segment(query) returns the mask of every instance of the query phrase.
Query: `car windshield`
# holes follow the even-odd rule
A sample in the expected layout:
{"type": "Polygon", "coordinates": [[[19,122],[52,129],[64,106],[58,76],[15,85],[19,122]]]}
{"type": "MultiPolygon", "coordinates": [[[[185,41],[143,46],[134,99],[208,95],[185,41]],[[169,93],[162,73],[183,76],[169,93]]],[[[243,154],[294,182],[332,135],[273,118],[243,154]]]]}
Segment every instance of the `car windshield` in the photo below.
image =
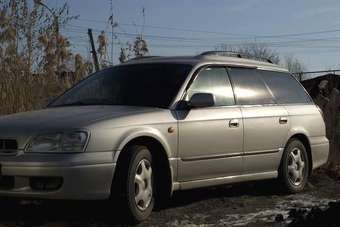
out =
{"type": "Polygon", "coordinates": [[[118,105],[141,106],[150,106],[154,107],[167,108],[179,90],[191,69],[192,66],[184,64],[156,63],[151,64],[141,64],[123,65],[110,68],[100,71],[96,73],[87,79],[81,82],[51,103],[48,107],[91,105],[118,105]]]}

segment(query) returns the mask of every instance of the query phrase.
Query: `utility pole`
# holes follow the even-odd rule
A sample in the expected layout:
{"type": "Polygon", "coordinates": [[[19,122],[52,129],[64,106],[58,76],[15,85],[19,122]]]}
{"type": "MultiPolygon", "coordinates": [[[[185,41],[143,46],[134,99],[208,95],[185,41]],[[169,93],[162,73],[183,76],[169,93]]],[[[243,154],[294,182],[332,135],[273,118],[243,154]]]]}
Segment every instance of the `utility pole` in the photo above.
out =
{"type": "Polygon", "coordinates": [[[114,41],[115,37],[114,33],[114,29],[117,25],[117,22],[114,21],[113,6],[113,0],[110,0],[110,14],[111,14],[109,18],[109,22],[111,26],[111,61],[113,65],[114,63],[114,41]]]}
{"type": "Polygon", "coordinates": [[[111,36],[111,61],[113,65],[113,56],[114,46],[113,48],[114,42],[114,35],[113,31],[114,33],[113,20],[113,1],[111,0],[110,2],[111,18],[111,30],[112,28],[111,33],[112,31],[111,36]]]}
{"type": "Polygon", "coordinates": [[[95,70],[98,71],[99,71],[100,68],[99,65],[97,54],[94,43],[93,38],[92,29],[89,28],[88,31],[89,38],[91,46],[92,51],[91,51],[93,59],[94,64],[95,66],[95,70]]]}
{"type": "Polygon", "coordinates": [[[56,35],[56,41],[57,63],[57,72],[60,73],[62,72],[59,72],[60,66],[61,54],[60,56],[61,51],[60,51],[59,34],[59,19],[57,15],[53,14],[54,16],[55,29],[56,35]]]}

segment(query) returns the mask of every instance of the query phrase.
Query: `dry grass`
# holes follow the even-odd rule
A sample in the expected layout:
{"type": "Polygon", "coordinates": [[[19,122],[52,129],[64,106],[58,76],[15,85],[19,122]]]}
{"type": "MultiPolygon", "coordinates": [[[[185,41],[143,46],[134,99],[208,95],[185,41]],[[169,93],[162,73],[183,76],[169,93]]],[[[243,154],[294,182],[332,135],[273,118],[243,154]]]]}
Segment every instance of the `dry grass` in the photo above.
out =
{"type": "Polygon", "coordinates": [[[68,76],[64,76],[63,78],[54,76],[52,77],[43,74],[35,75],[12,75],[4,77],[0,80],[0,115],[4,115],[13,113],[20,112],[28,111],[42,108],[53,98],[58,96],[68,89],[80,80],[85,77],[87,73],[84,70],[80,75],[79,72],[73,73],[69,73],[68,76]]]}

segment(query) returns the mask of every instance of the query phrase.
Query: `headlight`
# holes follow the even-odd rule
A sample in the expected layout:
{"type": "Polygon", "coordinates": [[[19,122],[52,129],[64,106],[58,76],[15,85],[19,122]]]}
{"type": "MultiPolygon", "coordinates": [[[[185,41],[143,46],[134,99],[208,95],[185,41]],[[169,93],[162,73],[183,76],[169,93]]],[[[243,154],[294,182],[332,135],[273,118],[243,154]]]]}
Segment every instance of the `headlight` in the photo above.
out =
{"type": "Polygon", "coordinates": [[[27,148],[27,152],[46,153],[66,153],[83,152],[85,147],[88,136],[86,132],[78,131],[72,132],[58,133],[48,134],[44,134],[36,136],[31,142],[27,148]]]}

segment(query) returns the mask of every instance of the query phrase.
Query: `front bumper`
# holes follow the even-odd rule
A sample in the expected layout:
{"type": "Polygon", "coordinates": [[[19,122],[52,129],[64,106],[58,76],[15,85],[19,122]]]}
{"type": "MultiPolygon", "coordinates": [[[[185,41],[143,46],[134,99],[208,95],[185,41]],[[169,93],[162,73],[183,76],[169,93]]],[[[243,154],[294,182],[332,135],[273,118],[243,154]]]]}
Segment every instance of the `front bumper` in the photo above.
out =
{"type": "Polygon", "coordinates": [[[113,163],[113,158],[114,152],[88,152],[73,154],[37,154],[20,152],[15,156],[5,157],[7,156],[0,156],[1,173],[2,179],[12,179],[12,186],[0,187],[0,196],[9,196],[30,198],[51,199],[90,200],[96,200],[105,199],[110,196],[111,186],[115,168],[115,163],[113,163]],[[61,179],[61,185],[54,189],[37,189],[32,186],[33,179],[61,179]]]}

